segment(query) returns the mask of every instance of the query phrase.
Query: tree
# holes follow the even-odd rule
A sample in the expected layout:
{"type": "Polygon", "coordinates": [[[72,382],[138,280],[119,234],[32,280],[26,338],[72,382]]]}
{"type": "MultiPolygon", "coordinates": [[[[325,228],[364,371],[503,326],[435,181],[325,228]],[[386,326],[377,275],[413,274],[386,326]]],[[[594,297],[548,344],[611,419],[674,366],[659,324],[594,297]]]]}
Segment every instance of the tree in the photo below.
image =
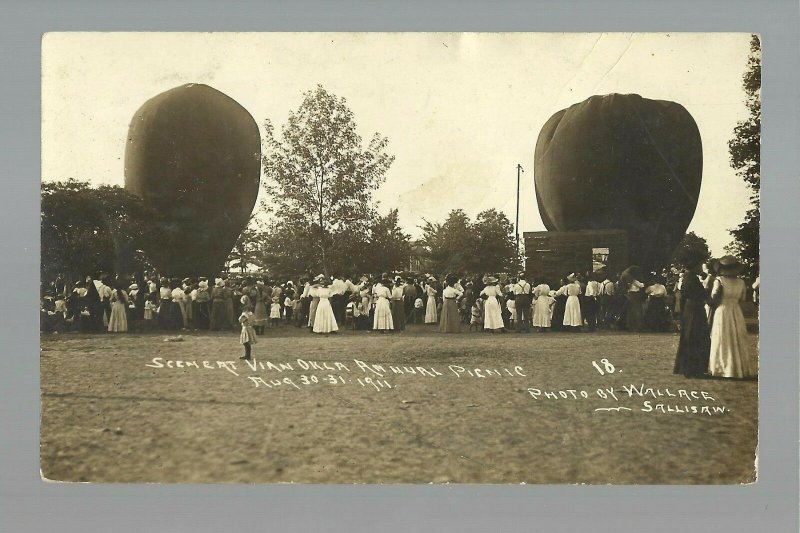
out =
{"type": "Polygon", "coordinates": [[[252,264],[263,270],[266,266],[264,259],[264,254],[263,250],[265,238],[265,231],[264,224],[254,213],[240,234],[230,253],[226,262],[229,269],[238,269],[243,273],[247,271],[248,265],[252,264]]]}
{"type": "Polygon", "coordinates": [[[358,263],[358,271],[376,273],[388,272],[405,269],[408,264],[411,252],[410,236],[402,231],[398,224],[398,209],[393,209],[385,216],[377,216],[370,225],[367,243],[363,253],[356,255],[362,259],[358,263]]]}
{"type": "Polygon", "coordinates": [[[264,155],[262,159],[266,190],[274,201],[274,212],[283,220],[275,227],[292,228],[292,233],[303,238],[296,243],[300,246],[313,246],[323,271],[340,270],[348,266],[350,260],[340,244],[352,236],[367,234],[369,221],[376,216],[371,194],[381,185],[394,158],[384,151],[389,141],[376,132],[366,147],[362,147],[362,138],[357,134],[355,119],[344,98],[336,97],[319,85],[312,91],[306,92],[298,110],[290,114],[287,124],[282,127],[280,139],[275,136],[273,127],[268,119],[265,124],[264,155]]]}
{"type": "Polygon", "coordinates": [[[460,271],[473,271],[472,254],[475,249],[475,241],[469,217],[460,208],[451,211],[444,223],[433,223],[426,221],[422,227],[423,233],[421,243],[424,249],[424,256],[434,271],[439,274],[460,271]]]}
{"type": "Polygon", "coordinates": [[[154,221],[158,215],[145,207],[138,197],[117,186],[102,186],[94,189],[86,182],[70,180],[63,182],[44,183],[41,188],[41,280],[51,280],[61,273],[71,280],[77,280],[89,274],[104,273],[132,273],[147,267],[146,259],[141,251],[142,244],[155,235],[154,221]]]}
{"type": "Polygon", "coordinates": [[[733,242],[725,250],[739,257],[746,266],[746,276],[756,277],[759,266],[760,218],[760,142],[761,120],[761,48],[759,39],[755,34],[751,38],[751,51],[748,61],[748,66],[743,78],[743,86],[747,96],[746,103],[749,113],[748,119],[739,122],[734,129],[734,138],[729,141],[729,152],[732,166],[751,190],[751,208],[747,211],[744,221],[737,227],[729,231],[733,238],[733,242]]]}
{"type": "Polygon", "coordinates": [[[423,234],[421,242],[424,248],[424,256],[430,263],[433,270],[440,274],[452,272],[480,273],[515,272],[519,264],[519,258],[517,253],[513,226],[505,214],[494,209],[489,209],[478,214],[474,224],[461,209],[451,211],[444,223],[433,223],[426,221],[422,228],[423,234]]]}
{"type": "Polygon", "coordinates": [[[699,259],[704,263],[708,262],[712,256],[706,240],[693,232],[689,232],[684,236],[679,245],[673,254],[672,263],[677,268],[685,268],[699,259]]]}
{"type": "Polygon", "coordinates": [[[473,229],[476,239],[474,255],[475,261],[475,272],[507,272],[516,273],[521,263],[516,244],[514,228],[512,224],[505,214],[494,209],[489,209],[478,214],[473,229]]]}

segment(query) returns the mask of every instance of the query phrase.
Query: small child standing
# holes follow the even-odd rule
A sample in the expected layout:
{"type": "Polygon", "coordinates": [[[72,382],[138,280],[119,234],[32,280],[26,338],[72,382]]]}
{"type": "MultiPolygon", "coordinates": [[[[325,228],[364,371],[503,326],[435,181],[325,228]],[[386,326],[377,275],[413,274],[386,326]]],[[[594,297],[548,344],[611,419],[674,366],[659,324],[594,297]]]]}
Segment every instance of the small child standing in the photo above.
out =
{"type": "Polygon", "coordinates": [[[283,307],[284,309],[284,318],[287,323],[291,322],[293,315],[293,301],[291,297],[287,295],[285,298],[283,307]]]}
{"type": "Polygon", "coordinates": [[[145,323],[145,325],[148,330],[152,329],[152,324],[156,313],[157,307],[155,303],[150,299],[146,299],[144,306],[144,312],[143,316],[145,323]]]}
{"type": "Polygon", "coordinates": [[[251,360],[251,345],[257,343],[257,339],[254,327],[254,315],[249,306],[245,306],[239,318],[239,322],[242,328],[240,335],[240,344],[244,345],[245,353],[240,359],[245,360],[251,360]]]}
{"type": "Polygon", "coordinates": [[[414,305],[413,313],[414,317],[413,323],[419,324],[422,323],[422,319],[424,314],[423,309],[424,306],[422,298],[416,298],[414,305]]]}
{"type": "Polygon", "coordinates": [[[281,307],[279,301],[279,297],[276,296],[272,298],[270,315],[271,327],[278,327],[280,322],[281,314],[281,307]]]}

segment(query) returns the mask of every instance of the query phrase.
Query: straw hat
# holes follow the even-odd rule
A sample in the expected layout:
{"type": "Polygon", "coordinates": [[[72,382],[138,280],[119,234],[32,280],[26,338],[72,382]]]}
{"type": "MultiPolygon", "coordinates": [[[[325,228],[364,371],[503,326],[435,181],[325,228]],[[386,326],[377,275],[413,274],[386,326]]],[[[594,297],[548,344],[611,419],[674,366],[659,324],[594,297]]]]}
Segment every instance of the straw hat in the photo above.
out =
{"type": "Polygon", "coordinates": [[[567,281],[571,282],[571,283],[576,281],[577,279],[576,274],[574,273],[572,273],[567,276],[567,281]]]}
{"type": "Polygon", "coordinates": [[[484,283],[487,285],[494,285],[498,283],[498,279],[493,276],[489,276],[484,279],[484,283]]]}
{"type": "Polygon", "coordinates": [[[207,281],[203,280],[198,283],[199,288],[203,289],[207,289],[208,285],[207,281]]]}
{"type": "Polygon", "coordinates": [[[134,284],[132,284],[127,288],[130,290],[138,290],[138,286],[135,282],[134,284]]]}
{"type": "Polygon", "coordinates": [[[743,268],[743,264],[735,257],[730,255],[726,255],[719,259],[716,266],[716,271],[719,275],[726,276],[734,276],[740,273],[743,268]]]}
{"type": "Polygon", "coordinates": [[[224,281],[220,278],[216,278],[215,281],[215,286],[218,287],[223,287],[224,285],[224,281]]]}

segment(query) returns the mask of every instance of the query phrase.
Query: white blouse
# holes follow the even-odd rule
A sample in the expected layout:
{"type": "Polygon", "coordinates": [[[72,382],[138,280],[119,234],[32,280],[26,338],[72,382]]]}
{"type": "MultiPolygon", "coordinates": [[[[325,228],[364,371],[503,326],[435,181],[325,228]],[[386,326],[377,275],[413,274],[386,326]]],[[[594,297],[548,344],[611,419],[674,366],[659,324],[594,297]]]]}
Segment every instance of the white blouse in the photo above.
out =
{"type": "Polygon", "coordinates": [[[389,288],[382,285],[376,285],[373,292],[376,297],[381,298],[391,298],[391,293],[389,288]]]}
{"type": "Polygon", "coordinates": [[[458,290],[457,288],[448,286],[443,289],[443,298],[457,298],[462,296],[463,292],[458,290]]]}

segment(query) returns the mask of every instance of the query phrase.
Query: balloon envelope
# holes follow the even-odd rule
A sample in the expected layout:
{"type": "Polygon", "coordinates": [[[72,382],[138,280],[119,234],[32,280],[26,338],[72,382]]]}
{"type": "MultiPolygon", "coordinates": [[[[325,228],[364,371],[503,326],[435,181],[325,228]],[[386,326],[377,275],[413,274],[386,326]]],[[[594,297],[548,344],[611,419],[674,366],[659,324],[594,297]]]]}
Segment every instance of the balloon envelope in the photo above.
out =
{"type": "Polygon", "coordinates": [[[674,102],[647,99],[635,94],[595,96],[554,114],[542,128],[535,148],[535,189],[540,214],[547,229],[553,231],[600,229],[624,229],[629,233],[630,259],[649,271],[663,266],[683,237],[696,209],[702,178],[702,146],[699,131],[694,120],[685,108],[674,102]]]}
{"type": "Polygon", "coordinates": [[[237,102],[221,92],[203,84],[188,84],[169,90],[150,99],[136,112],[130,124],[125,156],[125,188],[142,198],[144,202],[158,212],[161,238],[146,250],[158,269],[169,275],[192,275],[207,274],[219,271],[251,214],[258,194],[260,175],[260,135],[253,117],[237,102]]]}

